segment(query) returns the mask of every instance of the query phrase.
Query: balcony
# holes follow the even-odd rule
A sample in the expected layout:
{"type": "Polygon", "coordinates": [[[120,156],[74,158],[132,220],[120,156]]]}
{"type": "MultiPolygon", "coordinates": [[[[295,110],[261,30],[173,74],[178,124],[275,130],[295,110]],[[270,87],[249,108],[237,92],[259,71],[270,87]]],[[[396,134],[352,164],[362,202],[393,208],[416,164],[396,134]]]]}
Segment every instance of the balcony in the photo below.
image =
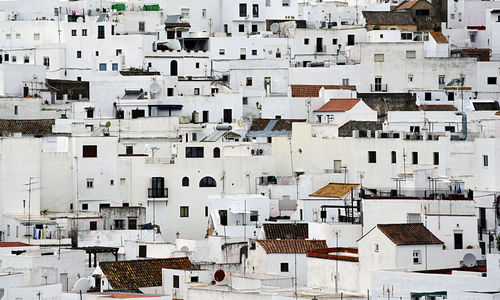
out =
{"type": "Polygon", "coordinates": [[[372,92],[387,92],[387,84],[371,84],[370,87],[371,87],[370,90],[372,92]]]}
{"type": "Polygon", "coordinates": [[[168,198],[168,188],[149,188],[148,191],[148,198],[154,198],[152,199],[159,198],[168,198]]]}

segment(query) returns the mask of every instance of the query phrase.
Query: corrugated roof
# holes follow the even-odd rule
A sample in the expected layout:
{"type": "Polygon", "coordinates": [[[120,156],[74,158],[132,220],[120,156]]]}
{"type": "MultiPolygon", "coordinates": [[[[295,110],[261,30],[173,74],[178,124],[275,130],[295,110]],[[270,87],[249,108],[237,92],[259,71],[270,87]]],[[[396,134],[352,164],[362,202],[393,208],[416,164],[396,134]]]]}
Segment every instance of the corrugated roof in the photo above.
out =
{"type": "Polygon", "coordinates": [[[328,248],[325,240],[310,240],[290,239],[287,240],[256,240],[259,244],[268,254],[273,253],[305,253],[311,249],[328,248]]]}
{"type": "Polygon", "coordinates": [[[136,260],[122,261],[100,262],[99,265],[107,279],[110,285],[114,289],[133,289],[145,287],[162,286],[162,269],[189,269],[193,267],[188,257],[177,257],[179,258],[155,259],[136,260]]]}
{"type": "Polygon", "coordinates": [[[444,105],[423,105],[419,106],[419,110],[426,111],[457,111],[457,109],[455,106],[451,105],[446,105],[442,104],[444,105]]]}
{"type": "Polygon", "coordinates": [[[445,36],[444,36],[442,32],[430,32],[430,33],[434,40],[438,43],[448,43],[448,41],[445,36]]]}
{"type": "Polygon", "coordinates": [[[0,120],[0,136],[3,135],[19,132],[23,134],[30,135],[50,135],[52,132],[52,127],[55,123],[55,119],[46,119],[24,120],[0,120]]]}
{"type": "Polygon", "coordinates": [[[349,110],[353,108],[356,104],[360,102],[361,99],[357,98],[358,99],[332,99],[328,102],[326,103],[320,108],[314,111],[315,112],[344,112],[349,110]]]}
{"type": "Polygon", "coordinates": [[[419,0],[414,0],[412,1],[407,1],[403,2],[398,6],[394,9],[397,10],[405,10],[410,8],[414,6],[418,1],[419,0]]]}
{"type": "Polygon", "coordinates": [[[253,119],[251,127],[248,131],[247,136],[290,136],[292,129],[292,122],[303,122],[306,120],[292,119],[253,119]]]}
{"type": "Polygon", "coordinates": [[[350,85],[291,85],[292,95],[292,97],[319,97],[319,92],[322,87],[327,90],[347,90],[356,91],[356,86],[350,85]]]}
{"type": "Polygon", "coordinates": [[[416,245],[439,244],[443,244],[443,242],[439,239],[421,223],[405,223],[403,224],[381,224],[377,225],[378,229],[388,237],[394,244],[399,245],[416,245]]]}
{"type": "Polygon", "coordinates": [[[308,238],[308,223],[264,223],[263,227],[266,239],[285,239],[308,238]]]}
{"type": "Polygon", "coordinates": [[[324,197],[330,197],[341,198],[350,193],[351,189],[356,189],[359,185],[360,184],[355,184],[333,183],[329,183],[329,184],[313,193],[309,195],[311,196],[324,197]]]}
{"type": "Polygon", "coordinates": [[[416,25],[415,21],[414,21],[410,11],[363,11],[363,15],[366,20],[366,25],[416,25]]]}

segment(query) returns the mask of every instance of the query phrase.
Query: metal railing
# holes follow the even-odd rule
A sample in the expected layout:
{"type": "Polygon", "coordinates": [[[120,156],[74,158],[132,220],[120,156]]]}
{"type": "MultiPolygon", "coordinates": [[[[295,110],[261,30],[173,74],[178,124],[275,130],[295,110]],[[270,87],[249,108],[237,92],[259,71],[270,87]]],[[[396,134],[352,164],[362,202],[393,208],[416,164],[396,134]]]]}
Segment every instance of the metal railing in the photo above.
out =
{"type": "Polygon", "coordinates": [[[387,84],[371,84],[370,87],[371,92],[387,92],[388,89],[387,84]]]}
{"type": "Polygon", "coordinates": [[[148,191],[148,198],[168,198],[168,188],[149,188],[148,191]]]}

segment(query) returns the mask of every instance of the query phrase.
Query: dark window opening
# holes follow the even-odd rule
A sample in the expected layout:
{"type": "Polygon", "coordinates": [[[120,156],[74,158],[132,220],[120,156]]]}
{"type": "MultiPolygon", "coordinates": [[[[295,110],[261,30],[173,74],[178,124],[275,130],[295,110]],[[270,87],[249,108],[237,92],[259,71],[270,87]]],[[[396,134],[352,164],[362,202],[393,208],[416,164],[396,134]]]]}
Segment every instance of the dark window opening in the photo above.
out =
{"type": "Polygon", "coordinates": [[[146,256],[147,258],[147,246],[145,245],[139,245],[139,257],[145,258],[146,256]]]}
{"type": "Polygon", "coordinates": [[[183,177],[182,182],[182,186],[189,186],[189,178],[187,177],[183,177]]]}
{"type": "Polygon", "coordinates": [[[282,263],[281,262],[280,267],[281,272],[289,272],[289,267],[288,263],[282,263]]]}
{"type": "Polygon", "coordinates": [[[371,163],[376,163],[376,152],[374,151],[368,151],[368,162],[371,163]]]}
{"type": "Polygon", "coordinates": [[[216,183],[215,179],[209,176],[205,176],[207,177],[202,178],[199,183],[199,187],[216,187],[216,183]]]}
{"type": "Polygon", "coordinates": [[[83,149],[83,153],[82,157],[86,158],[93,157],[97,157],[97,146],[95,145],[83,145],[82,151],[83,149]]]}
{"type": "Polygon", "coordinates": [[[204,148],[202,147],[186,147],[185,150],[186,158],[203,158],[204,156],[204,148]]]}
{"type": "Polygon", "coordinates": [[[213,150],[213,157],[216,158],[220,158],[220,149],[219,147],[215,147],[213,150]]]}

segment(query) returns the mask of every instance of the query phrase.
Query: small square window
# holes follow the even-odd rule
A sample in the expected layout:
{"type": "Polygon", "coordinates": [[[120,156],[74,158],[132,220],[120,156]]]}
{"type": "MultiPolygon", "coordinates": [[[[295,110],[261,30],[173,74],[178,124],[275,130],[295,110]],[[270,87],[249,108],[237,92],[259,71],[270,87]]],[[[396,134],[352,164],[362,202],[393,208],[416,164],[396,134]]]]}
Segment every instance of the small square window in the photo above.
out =
{"type": "Polygon", "coordinates": [[[132,155],[134,153],[133,148],[133,146],[126,146],[126,154],[128,155],[132,155]]]}
{"type": "Polygon", "coordinates": [[[180,217],[189,217],[189,207],[187,206],[181,206],[180,209],[180,217]]]}
{"type": "Polygon", "coordinates": [[[368,162],[371,163],[376,163],[376,151],[368,151],[368,162]]]}
{"type": "Polygon", "coordinates": [[[87,188],[90,188],[88,189],[94,188],[93,182],[94,184],[94,179],[92,178],[87,178],[86,183],[87,188]]]}
{"type": "Polygon", "coordinates": [[[412,83],[413,81],[413,75],[408,75],[408,83],[412,83]]]}
{"type": "Polygon", "coordinates": [[[114,71],[118,71],[118,63],[113,63],[112,66],[112,70],[114,71]]]}
{"type": "Polygon", "coordinates": [[[76,54],[77,58],[81,58],[82,56],[82,52],[81,51],[77,51],[77,56],[76,54]]]}
{"type": "Polygon", "coordinates": [[[414,250],[413,253],[413,263],[416,264],[421,264],[421,250],[414,250]]]}
{"type": "Polygon", "coordinates": [[[247,77],[246,80],[246,86],[252,86],[252,77],[247,77]]]}
{"type": "Polygon", "coordinates": [[[280,266],[280,271],[283,272],[289,272],[289,264],[287,263],[281,263],[280,266]]]}
{"type": "Polygon", "coordinates": [[[190,10],[189,8],[181,8],[181,17],[184,18],[189,18],[190,10]]]}
{"type": "Polygon", "coordinates": [[[308,45],[309,43],[309,38],[304,38],[304,45],[308,45]]]}
{"type": "Polygon", "coordinates": [[[219,49],[219,55],[225,55],[225,49],[219,49]]]}
{"type": "Polygon", "coordinates": [[[99,66],[99,71],[106,71],[107,69],[107,64],[105,63],[100,63],[99,66]]]}
{"type": "Polygon", "coordinates": [[[257,33],[258,31],[258,26],[254,24],[253,24],[251,28],[252,28],[252,33],[257,33]]]}
{"type": "Polygon", "coordinates": [[[30,57],[28,56],[24,56],[24,63],[26,64],[30,62],[30,57]]]}
{"type": "Polygon", "coordinates": [[[40,33],[34,33],[34,40],[40,40],[40,33]]]}
{"type": "Polygon", "coordinates": [[[487,84],[490,85],[496,85],[497,83],[497,77],[488,77],[487,80],[487,84]]]}
{"type": "Polygon", "coordinates": [[[99,56],[99,51],[95,51],[95,56],[99,56]]]}
{"type": "Polygon", "coordinates": [[[116,56],[118,56],[122,54],[122,49],[116,49],[115,54],[116,52],[116,56]]]}
{"type": "Polygon", "coordinates": [[[431,101],[432,99],[432,93],[430,92],[426,92],[425,95],[425,101],[431,101]]]}
{"type": "Polygon", "coordinates": [[[338,41],[338,39],[334,38],[336,39],[332,39],[332,45],[337,45],[338,41]]]}
{"type": "Polygon", "coordinates": [[[257,50],[253,49],[252,51],[252,55],[255,56],[257,55],[257,50]]]}
{"type": "Polygon", "coordinates": [[[200,68],[200,63],[198,62],[195,63],[195,68],[198,69],[200,68]]]}
{"type": "Polygon", "coordinates": [[[374,54],[374,61],[377,62],[383,62],[384,60],[384,54],[374,54]]]}
{"type": "Polygon", "coordinates": [[[71,31],[71,35],[73,36],[77,36],[77,31],[78,30],[74,29],[72,30],[71,31]]]}
{"type": "Polygon", "coordinates": [[[454,92],[448,92],[447,97],[449,102],[450,101],[454,101],[454,97],[455,99],[454,94],[455,96],[454,92]]]}
{"type": "Polygon", "coordinates": [[[84,203],[82,205],[82,210],[88,210],[88,204],[84,203]]]}
{"type": "Polygon", "coordinates": [[[200,89],[198,88],[194,88],[194,95],[200,95],[200,89]]]}
{"type": "Polygon", "coordinates": [[[242,104],[244,105],[248,105],[248,97],[243,97],[242,100],[242,104]]]}
{"type": "Polygon", "coordinates": [[[486,167],[489,165],[488,159],[488,155],[483,155],[483,166],[486,167]]]}
{"type": "Polygon", "coordinates": [[[87,36],[87,29],[82,29],[82,36],[87,36]]]}
{"type": "Polygon", "coordinates": [[[245,28],[244,24],[239,24],[238,29],[239,27],[239,32],[245,32],[245,28]]]}
{"type": "Polygon", "coordinates": [[[416,51],[412,50],[408,50],[407,52],[406,50],[406,58],[409,59],[415,59],[416,57],[416,51]]]}

